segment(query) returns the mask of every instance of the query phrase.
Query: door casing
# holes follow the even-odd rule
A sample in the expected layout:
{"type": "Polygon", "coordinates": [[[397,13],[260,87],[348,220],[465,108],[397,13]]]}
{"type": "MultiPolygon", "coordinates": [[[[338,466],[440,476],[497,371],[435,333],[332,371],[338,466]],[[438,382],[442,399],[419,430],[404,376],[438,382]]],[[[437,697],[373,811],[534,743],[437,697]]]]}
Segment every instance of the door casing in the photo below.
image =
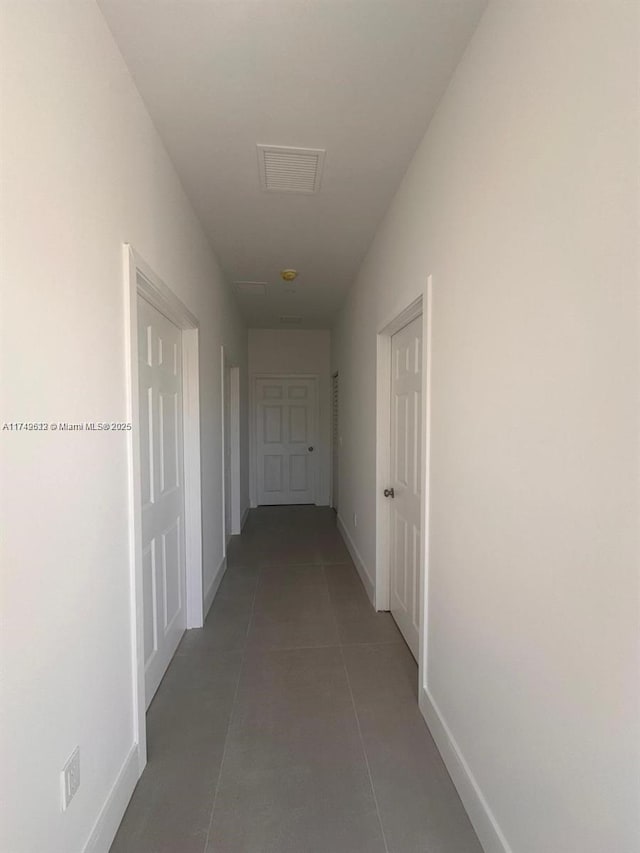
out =
{"type": "Polygon", "coordinates": [[[429,498],[431,374],[432,275],[429,275],[422,291],[410,304],[400,308],[379,329],[377,337],[377,401],[376,424],[376,573],[375,606],[377,611],[390,609],[390,548],[391,540],[389,499],[382,494],[390,481],[391,471],[390,458],[391,436],[391,339],[393,335],[417,317],[422,316],[423,327],[422,374],[423,380],[421,440],[422,458],[420,557],[420,642],[418,662],[420,683],[426,685],[427,665],[428,575],[429,537],[429,498]]]}
{"type": "Polygon", "coordinates": [[[127,419],[135,428],[127,433],[128,468],[129,548],[131,606],[134,741],[137,747],[139,775],[146,765],[146,718],[144,652],[142,532],[140,458],[139,440],[135,427],[139,420],[138,383],[138,335],[137,300],[139,295],[156,308],[182,330],[182,348],[184,476],[186,628],[203,627],[202,526],[200,462],[200,414],[199,399],[198,320],[160,279],[131,246],[124,244],[125,316],[125,342],[127,419]]]}

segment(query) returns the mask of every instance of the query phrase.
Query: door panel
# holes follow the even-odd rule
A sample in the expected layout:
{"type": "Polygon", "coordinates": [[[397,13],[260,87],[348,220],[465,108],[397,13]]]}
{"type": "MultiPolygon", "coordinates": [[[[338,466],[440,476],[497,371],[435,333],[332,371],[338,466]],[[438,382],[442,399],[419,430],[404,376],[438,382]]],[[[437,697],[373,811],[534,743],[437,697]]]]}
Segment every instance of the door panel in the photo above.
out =
{"type": "Polygon", "coordinates": [[[308,457],[305,455],[290,455],[290,483],[291,491],[296,492],[304,492],[308,491],[310,486],[309,479],[309,472],[308,457]]]}
{"type": "Polygon", "coordinates": [[[140,449],[141,470],[145,681],[146,702],[148,706],[177,647],[186,626],[183,467],[183,424],[181,346],[181,331],[144,299],[138,298],[140,449]]]}
{"type": "Polygon", "coordinates": [[[266,455],[264,458],[264,491],[270,493],[281,493],[284,487],[282,473],[283,463],[283,459],[281,455],[266,455]]]}
{"type": "Polygon", "coordinates": [[[180,565],[180,544],[181,526],[178,518],[175,523],[162,535],[163,555],[164,609],[164,627],[166,631],[178,615],[182,604],[181,587],[179,574],[171,570],[172,566],[180,565]]]}
{"type": "Polygon", "coordinates": [[[316,465],[317,453],[315,446],[317,427],[316,381],[312,378],[274,377],[256,379],[256,447],[258,480],[257,497],[259,504],[298,504],[315,502],[316,465]]]}
{"type": "Polygon", "coordinates": [[[297,406],[289,406],[289,438],[292,443],[303,443],[307,441],[309,437],[307,419],[307,407],[297,406]]]}
{"type": "Polygon", "coordinates": [[[282,418],[282,407],[270,405],[263,408],[263,416],[264,430],[263,435],[265,444],[281,443],[283,441],[282,418]]]}
{"type": "Polygon", "coordinates": [[[420,621],[420,536],[421,470],[422,388],[422,317],[418,317],[392,337],[391,346],[392,359],[391,400],[391,482],[396,496],[390,500],[391,523],[390,564],[390,606],[391,612],[415,657],[418,658],[420,621]]]}
{"type": "Polygon", "coordinates": [[[155,653],[157,645],[156,634],[157,618],[155,613],[157,600],[156,591],[155,541],[151,541],[143,551],[143,595],[144,627],[144,656],[145,662],[149,661],[155,653]],[[147,617],[147,613],[152,615],[147,617]]]}
{"type": "Polygon", "coordinates": [[[178,401],[176,393],[160,393],[159,397],[160,413],[160,431],[159,442],[160,464],[160,495],[162,496],[179,486],[178,475],[179,439],[178,414],[178,401]]]}

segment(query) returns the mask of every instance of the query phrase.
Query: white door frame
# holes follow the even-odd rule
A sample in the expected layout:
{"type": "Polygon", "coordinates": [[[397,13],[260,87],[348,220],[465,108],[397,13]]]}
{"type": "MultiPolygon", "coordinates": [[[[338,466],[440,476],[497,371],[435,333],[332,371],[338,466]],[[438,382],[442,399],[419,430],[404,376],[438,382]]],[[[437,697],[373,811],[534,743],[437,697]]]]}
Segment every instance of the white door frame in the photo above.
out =
{"type": "Polygon", "coordinates": [[[127,378],[127,418],[134,428],[127,433],[128,447],[129,558],[130,562],[134,736],[138,751],[138,767],[141,774],[146,762],[146,716],[145,689],[141,488],[139,431],[137,299],[140,295],[182,330],[182,349],[184,472],[185,562],[186,588],[186,628],[202,627],[203,623],[202,529],[200,462],[200,433],[198,320],[157,276],[132,247],[124,244],[126,374],[127,378]]]}
{"type": "Polygon", "coordinates": [[[334,473],[334,454],[338,453],[339,458],[339,421],[338,424],[338,430],[337,445],[333,430],[333,426],[335,414],[335,403],[333,391],[335,379],[338,383],[338,419],[339,417],[339,371],[336,371],[331,374],[331,385],[330,389],[331,405],[330,455],[331,469],[331,477],[330,506],[339,512],[339,507],[336,507],[338,497],[334,473]]]}
{"type": "MultiPolygon", "coordinates": [[[[250,498],[251,508],[257,507],[258,482],[257,473],[257,445],[256,422],[257,406],[256,402],[257,396],[257,381],[263,379],[315,379],[316,433],[316,446],[320,438],[319,374],[266,373],[255,373],[250,376],[250,498]]],[[[314,504],[319,505],[320,472],[316,461],[316,475],[314,485],[314,504]]]]}
{"type": "Polygon", "coordinates": [[[422,293],[408,305],[399,311],[379,329],[377,337],[377,402],[376,425],[376,583],[375,604],[376,610],[390,610],[390,501],[382,493],[389,485],[391,473],[390,458],[391,430],[391,339],[393,335],[417,317],[422,316],[423,349],[422,360],[423,391],[422,400],[421,456],[422,460],[421,489],[420,596],[420,644],[418,664],[422,685],[426,684],[427,651],[426,646],[428,607],[429,505],[431,358],[432,299],[432,276],[429,275],[422,293]]]}
{"type": "Polygon", "coordinates": [[[230,444],[230,474],[229,478],[230,490],[230,513],[231,535],[241,534],[240,482],[240,368],[229,360],[225,346],[221,345],[221,413],[222,447],[222,535],[225,557],[227,552],[227,545],[225,532],[226,518],[225,513],[226,491],[225,472],[226,458],[225,454],[227,440],[230,444]],[[225,396],[224,392],[225,374],[225,368],[229,369],[229,436],[225,430],[225,396]]]}

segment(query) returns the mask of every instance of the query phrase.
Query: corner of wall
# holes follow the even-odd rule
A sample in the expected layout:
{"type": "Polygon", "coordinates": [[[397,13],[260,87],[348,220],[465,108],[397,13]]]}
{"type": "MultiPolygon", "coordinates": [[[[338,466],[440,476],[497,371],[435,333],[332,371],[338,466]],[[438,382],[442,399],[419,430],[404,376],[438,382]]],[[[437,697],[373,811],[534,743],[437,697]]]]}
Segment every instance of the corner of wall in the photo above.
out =
{"type": "Polygon", "coordinates": [[[227,562],[226,555],[223,556],[205,593],[204,598],[203,613],[205,621],[210,610],[218,590],[227,568],[227,562]]]}
{"type": "Polygon", "coordinates": [[[419,695],[419,707],[427,725],[479,839],[485,853],[513,853],[481,789],[434,700],[426,687],[421,685],[419,695]]]}
{"type": "Polygon", "coordinates": [[[101,809],[88,840],[83,849],[83,853],[108,853],[143,769],[140,765],[140,760],[138,744],[133,744],[101,809]]]}
{"type": "Polygon", "coordinates": [[[338,511],[337,520],[338,529],[342,536],[348,549],[359,575],[371,604],[375,609],[375,585],[365,564],[338,511]]]}

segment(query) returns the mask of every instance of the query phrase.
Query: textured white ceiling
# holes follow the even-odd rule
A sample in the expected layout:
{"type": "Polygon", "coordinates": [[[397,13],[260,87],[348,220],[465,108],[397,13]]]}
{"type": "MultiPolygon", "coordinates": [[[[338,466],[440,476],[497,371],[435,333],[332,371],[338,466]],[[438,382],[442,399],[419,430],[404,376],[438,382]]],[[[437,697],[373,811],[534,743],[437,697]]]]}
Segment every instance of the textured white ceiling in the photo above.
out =
{"type": "Polygon", "coordinates": [[[356,273],[375,231],[486,4],[486,0],[99,0],[99,4],[193,203],[209,233],[216,254],[229,281],[266,281],[266,295],[238,297],[249,326],[278,328],[280,315],[302,315],[304,327],[328,327],[356,273]],[[256,144],[327,149],[321,192],[312,195],[266,192],[260,188],[256,144]],[[301,271],[293,286],[280,281],[279,271],[288,266],[301,271]]]}

